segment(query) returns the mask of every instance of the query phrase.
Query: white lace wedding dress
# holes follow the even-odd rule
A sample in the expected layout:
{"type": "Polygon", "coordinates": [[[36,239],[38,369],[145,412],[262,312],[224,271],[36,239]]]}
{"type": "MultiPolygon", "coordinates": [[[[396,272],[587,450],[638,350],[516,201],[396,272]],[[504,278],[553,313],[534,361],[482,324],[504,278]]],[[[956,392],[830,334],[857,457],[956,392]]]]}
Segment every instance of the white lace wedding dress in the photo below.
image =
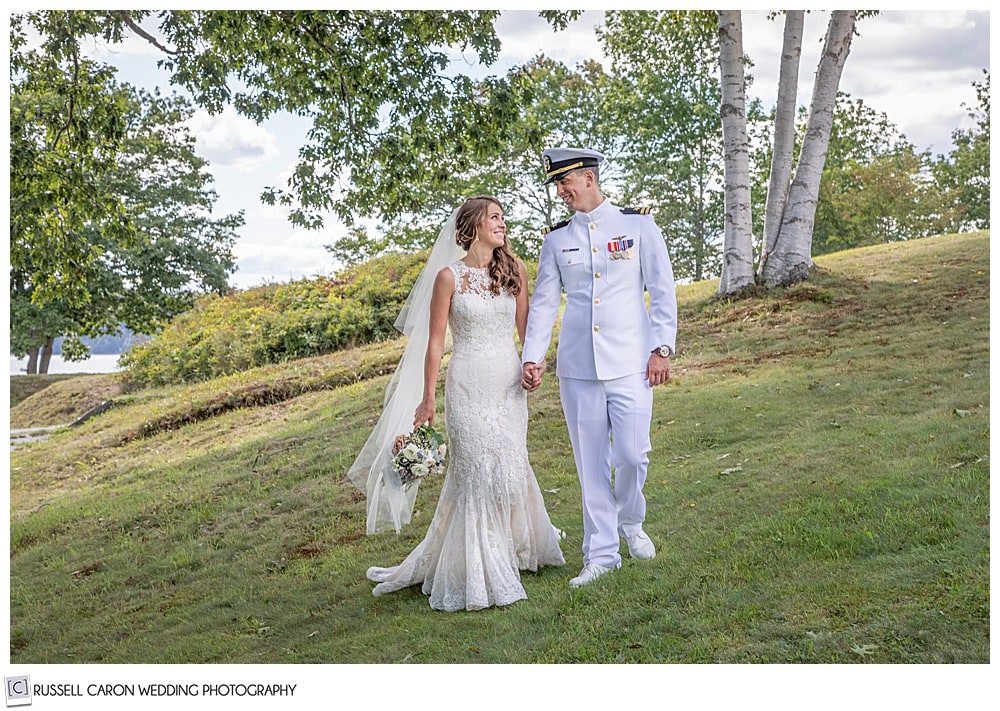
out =
{"type": "Polygon", "coordinates": [[[449,444],[447,470],[437,507],[424,539],[398,567],[368,569],[366,577],[378,583],[372,593],[377,596],[420,583],[432,608],[448,611],[471,610],[509,604],[527,597],[518,571],[565,564],[555,529],[551,524],[526,450],[527,416],[526,395],[520,384],[521,368],[514,342],[515,298],[506,291],[494,296],[489,290],[489,272],[457,262],[449,266],[457,280],[448,320],[454,345],[445,384],[445,420],[449,444]]]}

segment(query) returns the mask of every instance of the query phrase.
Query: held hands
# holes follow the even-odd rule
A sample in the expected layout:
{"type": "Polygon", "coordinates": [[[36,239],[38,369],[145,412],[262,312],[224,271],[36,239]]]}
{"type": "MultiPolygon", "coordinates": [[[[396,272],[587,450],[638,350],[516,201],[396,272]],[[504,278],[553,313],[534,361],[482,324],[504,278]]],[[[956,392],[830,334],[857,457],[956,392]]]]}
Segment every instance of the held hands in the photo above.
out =
{"type": "Polygon", "coordinates": [[[539,386],[547,366],[544,359],[539,363],[526,362],[522,365],[522,378],[521,382],[523,389],[529,392],[534,392],[539,386]]]}
{"type": "Polygon", "coordinates": [[[660,356],[654,353],[650,355],[646,368],[645,378],[648,382],[651,388],[667,382],[670,376],[670,361],[669,357],[660,356]]]}

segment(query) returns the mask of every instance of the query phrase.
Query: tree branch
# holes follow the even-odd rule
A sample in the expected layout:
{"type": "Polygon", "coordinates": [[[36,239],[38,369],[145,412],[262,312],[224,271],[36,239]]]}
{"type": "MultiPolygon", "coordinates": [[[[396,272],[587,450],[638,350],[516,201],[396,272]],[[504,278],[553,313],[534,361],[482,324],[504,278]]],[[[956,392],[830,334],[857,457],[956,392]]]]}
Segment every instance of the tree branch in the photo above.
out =
{"type": "Polygon", "coordinates": [[[160,50],[167,54],[173,55],[178,54],[175,50],[171,50],[159,43],[159,41],[140,27],[131,17],[128,11],[119,11],[119,14],[125,24],[141,37],[160,50]]]}

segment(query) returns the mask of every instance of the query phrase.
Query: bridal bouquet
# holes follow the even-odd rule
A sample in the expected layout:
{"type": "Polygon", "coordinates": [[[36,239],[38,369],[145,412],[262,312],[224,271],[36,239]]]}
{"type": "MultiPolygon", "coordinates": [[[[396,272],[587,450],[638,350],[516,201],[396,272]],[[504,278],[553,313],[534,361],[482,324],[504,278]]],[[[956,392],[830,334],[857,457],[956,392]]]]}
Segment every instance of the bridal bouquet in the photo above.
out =
{"type": "Polygon", "coordinates": [[[424,424],[409,435],[398,435],[394,441],[392,467],[399,477],[402,484],[406,485],[429,474],[439,474],[443,472],[447,446],[444,442],[444,438],[429,425],[424,424]]]}

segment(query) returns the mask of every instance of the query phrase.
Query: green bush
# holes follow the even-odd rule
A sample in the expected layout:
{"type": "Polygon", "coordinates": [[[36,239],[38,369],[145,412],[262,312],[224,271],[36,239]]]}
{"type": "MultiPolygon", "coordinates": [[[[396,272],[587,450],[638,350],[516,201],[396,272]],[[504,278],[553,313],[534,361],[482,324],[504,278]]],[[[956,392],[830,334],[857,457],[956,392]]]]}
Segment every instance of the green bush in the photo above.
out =
{"type": "Polygon", "coordinates": [[[191,310],[177,316],[152,340],[129,351],[122,359],[124,385],[130,390],[148,386],[200,381],[263,365],[314,356],[399,336],[392,324],[427,258],[427,252],[404,254],[390,254],[350,268],[332,277],[321,277],[233,292],[223,297],[212,295],[201,298],[191,310]]]}

